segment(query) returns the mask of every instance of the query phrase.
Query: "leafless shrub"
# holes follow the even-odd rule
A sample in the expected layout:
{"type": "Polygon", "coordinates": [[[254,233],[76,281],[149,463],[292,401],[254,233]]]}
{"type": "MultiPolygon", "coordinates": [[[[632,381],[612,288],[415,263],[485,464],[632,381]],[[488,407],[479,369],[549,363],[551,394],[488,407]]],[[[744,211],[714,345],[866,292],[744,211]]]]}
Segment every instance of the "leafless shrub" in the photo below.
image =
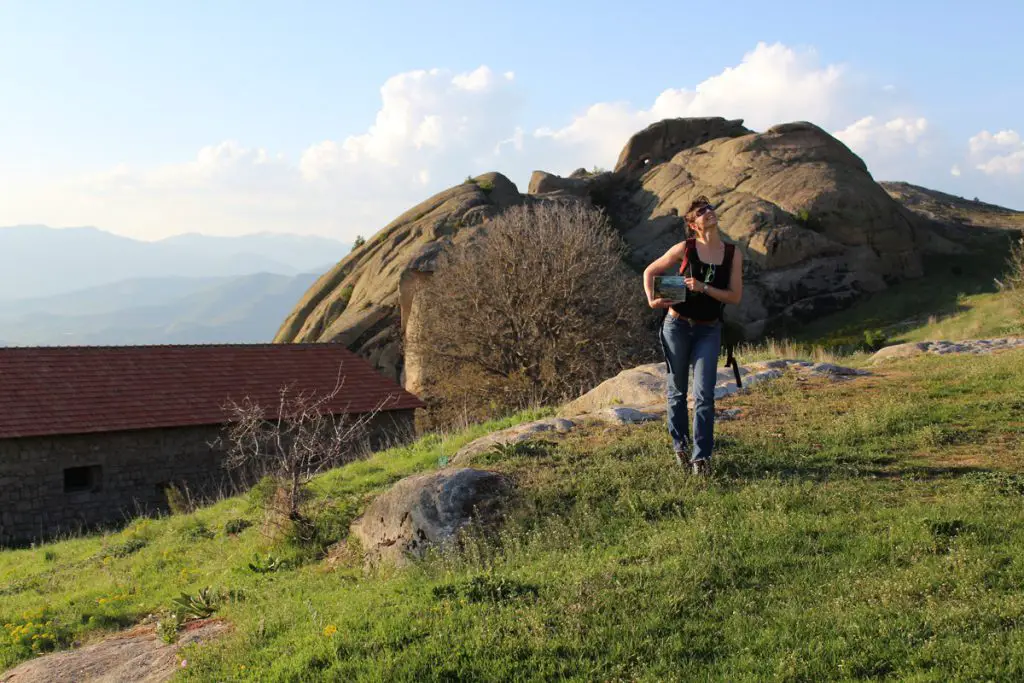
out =
{"type": "Polygon", "coordinates": [[[340,378],[332,391],[322,395],[311,392],[294,392],[287,386],[280,389],[276,406],[264,407],[247,398],[242,403],[230,402],[226,408],[229,416],[224,435],[218,442],[225,454],[224,465],[230,470],[244,471],[247,477],[260,478],[260,484],[273,490],[263,492],[262,503],[266,513],[265,528],[271,536],[273,528],[286,535],[297,535],[302,540],[308,540],[315,527],[315,519],[304,513],[311,496],[306,486],[316,474],[364,456],[370,452],[368,427],[383,407],[384,401],[369,412],[352,415],[331,410],[331,405],[344,383],[340,378]]]}
{"type": "Polygon", "coordinates": [[[454,247],[440,258],[429,285],[421,292],[419,323],[407,329],[406,345],[426,370],[424,396],[437,416],[447,409],[451,417],[481,419],[500,411],[556,402],[575,396],[652,351],[645,302],[638,278],[623,262],[624,245],[602,212],[577,202],[548,202],[511,207],[487,224],[473,241],[454,247]]]}

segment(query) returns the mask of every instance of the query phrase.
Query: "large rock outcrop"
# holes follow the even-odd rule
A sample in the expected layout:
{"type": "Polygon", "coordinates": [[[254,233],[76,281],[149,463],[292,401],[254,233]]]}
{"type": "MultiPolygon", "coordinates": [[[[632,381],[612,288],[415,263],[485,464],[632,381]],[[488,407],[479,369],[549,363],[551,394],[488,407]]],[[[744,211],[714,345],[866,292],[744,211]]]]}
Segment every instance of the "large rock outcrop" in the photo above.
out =
{"type": "Polygon", "coordinates": [[[863,293],[885,289],[887,281],[922,275],[922,264],[916,246],[914,219],[873,180],[862,160],[836,139],[813,124],[801,122],[778,125],[760,134],[747,130],[737,121],[701,120],[710,134],[699,134],[693,120],[659,122],[633,137],[618,164],[622,189],[608,205],[633,250],[632,257],[638,267],[654,259],[685,234],[683,215],[693,198],[703,193],[716,203],[723,232],[742,249],[747,263],[743,304],[731,315],[753,338],[781,319],[805,319],[845,307],[863,293]]]}
{"type": "Polygon", "coordinates": [[[347,256],[313,284],[278,331],[274,342],[328,341],[342,344],[369,360],[384,374],[401,382],[404,366],[401,349],[403,311],[408,312],[416,287],[422,283],[421,273],[429,273],[437,256],[448,243],[470,238],[484,221],[524,198],[513,183],[501,174],[488,173],[439,193],[407,211],[347,256]]]}
{"type": "Polygon", "coordinates": [[[318,279],[281,328],[275,341],[331,341],[344,344],[370,360],[384,373],[410,386],[418,386],[424,372],[415,359],[403,357],[402,338],[416,311],[416,294],[428,280],[439,255],[452,244],[476,237],[485,222],[509,206],[522,202],[581,201],[605,208],[630,248],[630,264],[638,271],[685,235],[684,212],[694,197],[704,193],[716,203],[725,237],[739,246],[745,257],[744,303],[726,315],[752,337],[846,307],[866,293],[881,291],[894,281],[922,275],[921,252],[957,253],[959,233],[906,208],[872,178],[864,162],[841,142],[810,122],[785,123],[760,133],[745,128],[742,121],[713,117],[662,120],[635,134],[624,147],[613,172],[590,172],[581,168],[566,178],[537,170],[524,195],[504,176],[493,172],[444,191],[406,212],[318,279]]]}

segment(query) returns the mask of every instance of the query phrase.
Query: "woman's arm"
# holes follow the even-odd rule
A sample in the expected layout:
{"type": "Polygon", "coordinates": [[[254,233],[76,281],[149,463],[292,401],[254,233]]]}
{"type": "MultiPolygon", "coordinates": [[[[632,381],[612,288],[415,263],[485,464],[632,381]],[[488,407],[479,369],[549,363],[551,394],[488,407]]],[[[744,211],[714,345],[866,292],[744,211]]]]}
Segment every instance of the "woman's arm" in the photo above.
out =
{"type": "Polygon", "coordinates": [[[666,308],[670,306],[669,301],[659,298],[653,299],[653,285],[654,277],[662,273],[678,263],[682,262],[685,250],[685,242],[680,242],[673,246],[663,255],[647,266],[643,274],[643,284],[649,305],[653,308],[666,308]]]}
{"type": "Polygon", "coordinates": [[[705,293],[713,298],[726,304],[739,304],[742,298],[742,255],[739,248],[735,248],[730,274],[730,281],[728,289],[715,288],[699,281],[693,280],[691,285],[692,278],[688,278],[687,283],[690,288],[700,292],[705,293]]]}

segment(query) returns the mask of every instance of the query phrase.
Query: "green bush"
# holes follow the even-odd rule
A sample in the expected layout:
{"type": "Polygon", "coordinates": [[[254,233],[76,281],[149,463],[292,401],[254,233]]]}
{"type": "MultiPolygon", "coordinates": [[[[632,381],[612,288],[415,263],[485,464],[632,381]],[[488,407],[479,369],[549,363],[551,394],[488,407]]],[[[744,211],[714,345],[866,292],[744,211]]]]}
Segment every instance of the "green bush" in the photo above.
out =
{"type": "Polygon", "coordinates": [[[885,346],[888,341],[887,335],[880,329],[870,329],[864,331],[863,350],[870,352],[876,351],[885,346]]]}
{"type": "Polygon", "coordinates": [[[1008,270],[1006,278],[1006,285],[1014,300],[1019,314],[1024,317],[1024,237],[1022,237],[1015,244],[1011,246],[1008,262],[1008,270]]]}
{"type": "Polygon", "coordinates": [[[173,514],[178,515],[187,514],[195,510],[195,506],[193,502],[187,494],[174,484],[170,484],[164,490],[169,510],[173,514]]]}
{"type": "Polygon", "coordinates": [[[35,655],[65,647],[69,644],[71,638],[69,629],[59,621],[53,618],[45,608],[34,612],[25,612],[18,618],[3,625],[8,637],[8,643],[23,656],[35,655]]]}
{"type": "Polygon", "coordinates": [[[251,526],[252,526],[252,522],[243,518],[234,518],[227,521],[224,526],[224,533],[227,535],[236,535],[240,533],[251,526]]]}
{"type": "Polygon", "coordinates": [[[140,538],[130,538],[122,543],[113,545],[108,549],[106,555],[112,557],[122,558],[131,555],[145,547],[149,543],[145,540],[140,538]]]}
{"type": "Polygon", "coordinates": [[[248,510],[251,512],[262,512],[268,508],[274,499],[278,488],[278,482],[272,475],[266,475],[259,480],[247,493],[248,510]]]}
{"type": "Polygon", "coordinates": [[[279,557],[269,553],[262,557],[258,554],[254,554],[252,561],[248,563],[248,568],[255,573],[272,573],[290,567],[290,563],[283,560],[279,557]]]}
{"type": "Polygon", "coordinates": [[[805,228],[817,232],[819,232],[823,229],[819,219],[811,214],[810,212],[805,209],[799,211],[794,214],[795,218],[799,225],[805,228]]]}
{"type": "Polygon", "coordinates": [[[194,542],[205,539],[213,538],[216,535],[210,530],[209,530],[205,523],[196,519],[188,519],[179,530],[180,536],[185,540],[194,542]]]}

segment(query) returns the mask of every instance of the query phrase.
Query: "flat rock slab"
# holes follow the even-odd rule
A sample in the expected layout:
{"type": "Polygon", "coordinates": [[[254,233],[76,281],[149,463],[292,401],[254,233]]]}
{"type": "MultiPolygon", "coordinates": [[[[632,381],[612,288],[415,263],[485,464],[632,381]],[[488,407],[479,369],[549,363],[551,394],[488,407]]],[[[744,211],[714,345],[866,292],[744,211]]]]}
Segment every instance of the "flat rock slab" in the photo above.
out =
{"type": "MultiPolygon", "coordinates": [[[[570,419],[577,419],[582,415],[592,413],[602,413],[605,409],[618,406],[648,406],[666,402],[667,369],[665,362],[655,362],[625,370],[603,382],[589,392],[566,404],[557,413],[570,419]]],[[[744,389],[764,381],[777,378],[790,369],[803,373],[840,377],[869,374],[865,371],[832,364],[790,359],[777,359],[746,364],[740,367],[740,376],[744,389]]],[[[715,394],[716,401],[742,390],[736,384],[732,368],[720,367],[717,371],[715,394]]],[[[692,384],[691,380],[688,401],[693,405],[692,384]]]]}
{"type": "Polygon", "coordinates": [[[907,343],[884,347],[870,357],[868,363],[872,365],[891,360],[916,356],[928,353],[940,355],[957,354],[987,354],[999,351],[1024,348],[1024,337],[1005,337],[1001,338],[967,340],[955,342],[943,340],[907,343]]]}
{"type": "Polygon", "coordinates": [[[617,406],[604,409],[597,414],[597,417],[603,421],[614,424],[637,424],[645,422],[660,420],[664,416],[662,412],[651,410],[642,410],[637,408],[626,406],[617,406]]]}
{"type": "Polygon", "coordinates": [[[536,440],[540,435],[553,436],[565,434],[573,430],[578,425],[572,420],[560,417],[552,417],[538,420],[514,426],[476,439],[459,450],[451,459],[451,465],[461,465],[466,463],[476,456],[499,444],[513,444],[536,440]]]}
{"type": "Polygon", "coordinates": [[[351,525],[351,534],[360,541],[369,566],[387,563],[402,566],[423,555],[430,547],[441,546],[454,539],[459,530],[472,521],[490,521],[500,509],[505,497],[511,491],[511,482],[501,474],[470,468],[446,469],[404,478],[374,500],[362,516],[351,525]]]}
{"type": "MultiPolygon", "coordinates": [[[[667,413],[666,396],[667,371],[663,362],[642,365],[624,371],[600,384],[589,392],[562,407],[559,412],[560,417],[548,418],[522,424],[478,438],[460,449],[451,460],[452,466],[466,466],[478,455],[498,444],[522,443],[543,438],[556,438],[588,423],[619,425],[641,423],[663,419],[667,413]]],[[[835,379],[870,374],[866,371],[825,363],[787,359],[751,363],[740,369],[743,389],[781,376],[788,368],[808,375],[826,376],[835,379]]],[[[719,368],[715,391],[716,401],[742,390],[736,384],[732,368],[719,368]]],[[[741,410],[717,408],[715,418],[725,420],[739,419],[741,410]]],[[[693,406],[692,390],[687,401],[693,406]]]]}
{"type": "Polygon", "coordinates": [[[140,626],[78,649],[44,655],[24,663],[0,675],[0,683],[55,683],[59,682],[92,683],[155,683],[169,680],[181,666],[181,661],[177,655],[179,649],[186,645],[207,641],[226,633],[231,627],[223,620],[204,620],[187,623],[174,644],[166,644],[156,635],[154,626],[140,626]]]}

